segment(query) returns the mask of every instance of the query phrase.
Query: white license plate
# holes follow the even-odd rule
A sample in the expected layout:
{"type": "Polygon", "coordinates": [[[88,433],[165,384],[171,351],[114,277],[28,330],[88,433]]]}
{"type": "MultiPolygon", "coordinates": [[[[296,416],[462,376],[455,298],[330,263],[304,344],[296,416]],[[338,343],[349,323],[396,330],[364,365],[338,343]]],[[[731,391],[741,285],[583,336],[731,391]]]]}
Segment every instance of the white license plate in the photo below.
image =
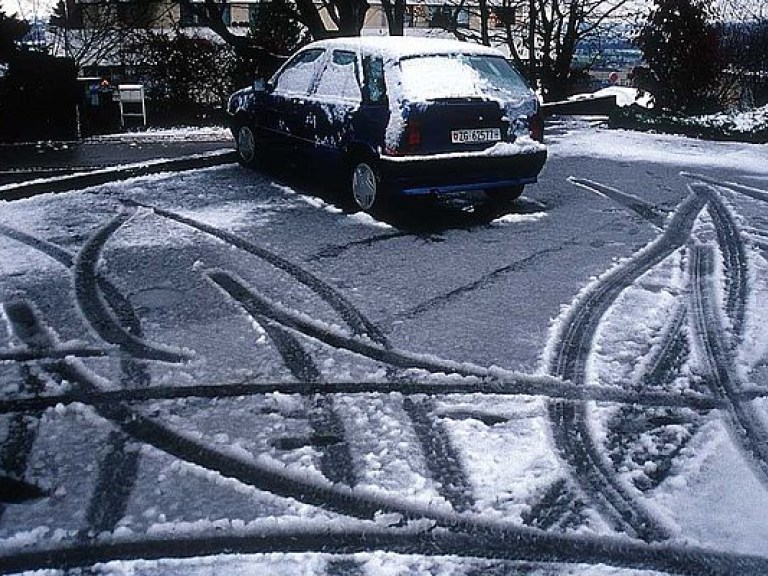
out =
{"type": "Polygon", "coordinates": [[[486,129],[473,129],[455,130],[451,131],[451,140],[453,144],[455,144],[489,142],[501,141],[501,130],[498,128],[488,128],[486,129]]]}

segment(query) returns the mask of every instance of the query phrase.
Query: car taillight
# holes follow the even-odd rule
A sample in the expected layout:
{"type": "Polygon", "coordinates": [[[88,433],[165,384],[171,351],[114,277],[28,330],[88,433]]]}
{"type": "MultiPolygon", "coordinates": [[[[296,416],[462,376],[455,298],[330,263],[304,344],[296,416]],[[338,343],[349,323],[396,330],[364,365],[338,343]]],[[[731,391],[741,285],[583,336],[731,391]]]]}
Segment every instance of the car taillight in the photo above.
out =
{"type": "Polygon", "coordinates": [[[421,143],[421,123],[416,120],[409,120],[406,127],[405,136],[404,140],[408,151],[412,151],[420,147],[421,143]]]}
{"type": "Polygon", "coordinates": [[[543,142],[544,136],[544,124],[542,119],[539,114],[534,114],[528,118],[529,130],[530,137],[539,142],[543,142]]]}
{"type": "Polygon", "coordinates": [[[385,151],[387,155],[397,156],[410,154],[416,152],[420,147],[422,142],[421,125],[420,121],[414,119],[410,119],[406,121],[405,129],[400,137],[399,144],[396,148],[387,147],[385,151]]]}

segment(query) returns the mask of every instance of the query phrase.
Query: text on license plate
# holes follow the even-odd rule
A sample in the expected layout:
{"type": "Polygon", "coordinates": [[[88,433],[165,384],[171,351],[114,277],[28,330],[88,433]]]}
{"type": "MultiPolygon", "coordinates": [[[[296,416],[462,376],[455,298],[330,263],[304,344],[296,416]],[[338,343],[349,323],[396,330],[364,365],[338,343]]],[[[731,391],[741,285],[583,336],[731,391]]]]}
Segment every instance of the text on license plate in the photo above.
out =
{"type": "Polygon", "coordinates": [[[486,129],[469,129],[455,130],[451,131],[451,140],[453,144],[501,141],[501,130],[498,128],[488,128],[486,129]]]}

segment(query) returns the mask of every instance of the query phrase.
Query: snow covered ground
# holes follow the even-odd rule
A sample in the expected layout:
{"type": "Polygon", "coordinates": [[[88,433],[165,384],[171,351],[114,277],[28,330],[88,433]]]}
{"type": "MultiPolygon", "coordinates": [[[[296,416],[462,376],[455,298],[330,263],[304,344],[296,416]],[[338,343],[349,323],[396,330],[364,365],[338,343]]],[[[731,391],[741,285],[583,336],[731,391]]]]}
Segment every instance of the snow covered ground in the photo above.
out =
{"type": "Polygon", "coordinates": [[[510,213],[488,223],[467,203],[412,207],[386,222],[344,211],[310,178],[252,172],[233,166],[148,177],[57,195],[0,204],[0,573],[193,574],[759,574],[768,573],[768,330],[768,170],[765,147],[601,130],[586,121],[552,126],[546,170],[510,213]]]}

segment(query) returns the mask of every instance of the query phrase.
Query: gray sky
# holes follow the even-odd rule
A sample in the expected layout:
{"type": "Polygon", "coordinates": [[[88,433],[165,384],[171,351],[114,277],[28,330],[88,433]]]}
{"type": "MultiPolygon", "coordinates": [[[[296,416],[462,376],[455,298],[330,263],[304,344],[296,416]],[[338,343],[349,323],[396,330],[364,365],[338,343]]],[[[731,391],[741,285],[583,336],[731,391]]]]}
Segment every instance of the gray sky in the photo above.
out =
{"type": "Polygon", "coordinates": [[[32,19],[36,15],[42,18],[46,17],[51,11],[57,0],[0,0],[0,5],[6,14],[16,14],[26,19],[32,19]]]}

